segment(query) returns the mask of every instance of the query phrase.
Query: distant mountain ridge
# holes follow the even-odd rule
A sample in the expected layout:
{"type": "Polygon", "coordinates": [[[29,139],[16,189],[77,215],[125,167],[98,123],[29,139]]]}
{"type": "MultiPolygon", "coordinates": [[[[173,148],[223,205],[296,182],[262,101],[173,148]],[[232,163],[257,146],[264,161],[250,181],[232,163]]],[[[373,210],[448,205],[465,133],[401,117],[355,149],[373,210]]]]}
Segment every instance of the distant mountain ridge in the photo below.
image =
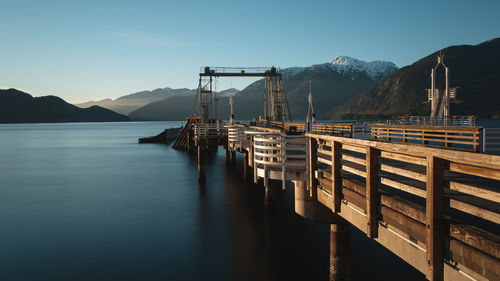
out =
{"type": "Polygon", "coordinates": [[[150,91],[144,91],[138,92],[120,97],[114,100],[110,99],[106,99],[99,101],[91,101],[74,105],[82,108],[86,108],[91,106],[96,105],[112,110],[119,113],[127,115],[131,112],[143,106],[156,101],[160,101],[165,99],[171,96],[191,96],[196,94],[196,90],[186,89],[188,88],[174,89],[167,87],[165,88],[158,88],[154,90],[150,91]]]}
{"type": "MultiPolygon", "coordinates": [[[[307,67],[296,67],[281,69],[283,82],[292,117],[297,120],[304,119],[307,112],[307,98],[309,91],[309,81],[312,81],[313,102],[318,118],[329,118],[328,113],[332,107],[343,104],[356,95],[377,84],[381,79],[397,70],[397,66],[393,63],[384,61],[366,62],[346,56],[342,56],[323,64],[314,65],[307,67]]],[[[130,113],[129,117],[134,120],[181,120],[191,114],[194,98],[180,97],[170,97],[164,100],[151,103],[130,113]]],[[[265,92],[265,81],[261,79],[251,84],[240,92],[233,95],[234,111],[236,118],[249,119],[263,114],[263,96],[265,92]]],[[[222,98],[226,96],[220,95],[218,110],[223,118],[227,118],[229,111],[228,100],[222,98]]]]}
{"type": "MultiPolygon", "coordinates": [[[[492,116],[500,116],[500,56],[500,38],[496,38],[474,46],[469,45],[451,46],[442,50],[445,65],[449,68],[450,76],[450,87],[458,87],[457,98],[462,103],[450,105],[451,115],[474,115],[487,117],[492,116]]],[[[427,102],[426,88],[430,88],[430,76],[431,70],[437,63],[437,56],[440,51],[436,51],[408,66],[402,68],[386,78],[380,83],[357,96],[345,104],[331,110],[330,114],[333,118],[342,119],[387,118],[393,118],[405,115],[430,115],[430,106],[427,102]]],[[[436,84],[438,88],[444,89],[444,71],[441,66],[437,71],[436,84]]]]}
{"type": "Polygon", "coordinates": [[[66,102],[60,98],[55,96],[34,97],[24,92],[14,89],[9,89],[5,90],[0,90],[0,123],[43,123],[66,122],[104,122],[129,121],[128,117],[98,106],[94,106],[84,109],[80,108],[66,102]]]}
{"type": "MultiPolygon", "coordinates": [[[[85,108],[96,105],[112,110],[119,113],[127,115],[133,111],[148,104],[166,99],[173,96],[196,96],[196,89],[181,88],[177,89],[166,87],[164,88],[160,88],[150,91],[147,90],[123,96],[114,100],[110,99],[106,99],[99,101],[91,101],[83,103],[75,104],[77,107],[85,108]]],[[[221,96],[230,96],[239,92],[239,89],[232,88],[219,92],[221,96]]]]}

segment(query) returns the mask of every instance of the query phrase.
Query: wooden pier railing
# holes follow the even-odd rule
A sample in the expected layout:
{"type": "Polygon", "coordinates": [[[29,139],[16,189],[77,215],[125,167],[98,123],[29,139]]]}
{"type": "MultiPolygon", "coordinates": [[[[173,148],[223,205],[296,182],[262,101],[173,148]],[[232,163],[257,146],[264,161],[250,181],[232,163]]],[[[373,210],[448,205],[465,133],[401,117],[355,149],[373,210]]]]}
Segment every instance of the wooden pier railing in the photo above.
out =
{"type": "Polygon", "coordinates": [[[314,176],[310,182],[310,188],[316,192],[317,200],[361,230],[423,273],[431,280],[456,280],[465,276],[478,280],[498,280],[500,276],[500,239],[499,235],[500,213],[500,156],[489,155],[393,143],[311,134],[306,134],[309,139],[309,169],[314,176]]]}
{"type": "Polygon", "coordinates": [[[427,146],[439,146],[447,148],[468,150],[478,152],[480,151],[480,139],[482,127],[459,127],[425,126],[403,125],[371,125],[371,135],[372,139],[408,143],[418,143],[427,146]]]}
{"type": "Polygon", "coordinates": [[[293,181],[295,186],[295,211],[303,217],[317,221],[335,221],[339,218],[355,226],[418,270],[426,275],[429,280],[500,280],[500,156],[458,150],[442,149],[468,145],[470,150],[477,151],[479,144],[479,127],[469,128],[441,128],[431,127],[372,125],[376,140],[366,140],[343,137],[342,132],[351,132],[344,135],[352,136],[352,125],[334,123],[313,127],[317,133],[302,133],[289,129],[294,123],[281,123],[282,128],[278,126],[271,127],[247,126],[236,124],[206,124],[194,123],[192,134],[188,132],[198,150],[198,178],[204,181],[205,169],[202,150],[210,146],[221,145],[226,149],[226,158],[235,161],[235,151],[244,153],[244,178],[252,166],[254,181],[263,179],[265,190],[264,206],[269,206],[271,195],[270,180],[281,180],[283,189],[288,181],[293,181]],[[336,220],[329,220],[328,216],[334,216],[336,220]],[[430,147],[441,144],[440,148],[430,147]]]}
{"type": "MultiPolygon", "coordinates": [[[[348,137],[353,137],[353,124],[349,123],[320,123],[316,122],[311,124],[311,131],[312,133],[332,135],[338,135],[348,137]]],[[[306,132],[306,123],[302,122],[279,122],[273,121],[271,123],[273,127],[283,129],[281,130],[289,131],[289,128],[294,127],[296,132],[302,132],[302,133],[306,132]]]]}

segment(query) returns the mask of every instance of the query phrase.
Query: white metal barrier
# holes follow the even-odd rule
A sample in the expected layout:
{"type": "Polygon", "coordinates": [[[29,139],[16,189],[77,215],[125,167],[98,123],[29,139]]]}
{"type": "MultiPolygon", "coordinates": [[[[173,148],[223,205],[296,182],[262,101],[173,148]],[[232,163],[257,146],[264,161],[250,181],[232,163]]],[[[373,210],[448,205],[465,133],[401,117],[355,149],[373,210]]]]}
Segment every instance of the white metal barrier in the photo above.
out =
{"type": "Polygon", "coordinates": [[[257,181],[259,177],[265,180],[269,179],[282,180],[282,187],[285,188],[286,184],[286,180],[306,180],[306,154],[307,150],[306,141],[306,137],[302,135],[286,135],[282,133],[270,132],[264,132],[248,131],[244,133],[252,136],[253,142],[254,181],[257,181]]]}
{"type": "Polygon", "coordinates": [[[232,125],[226,125],[228,133],[228,145],[233,148],[238,148],[245,149],[251,146],[251,139],[250,135],[244,133],[248,130],[250,129],[244,127],[232,125]]]}

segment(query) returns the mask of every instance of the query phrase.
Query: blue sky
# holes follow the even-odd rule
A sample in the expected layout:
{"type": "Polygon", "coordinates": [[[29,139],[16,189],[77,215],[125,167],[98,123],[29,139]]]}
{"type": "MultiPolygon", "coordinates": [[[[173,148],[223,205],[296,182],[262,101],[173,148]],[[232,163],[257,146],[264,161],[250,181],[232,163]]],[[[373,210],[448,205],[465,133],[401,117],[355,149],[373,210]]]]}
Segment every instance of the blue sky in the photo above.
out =
{"type": "MultiPolygon", "coordinates": [[[[500,1],[252,1],[71,1],[46,1],[0,0],[0,88],[11,87],[23,89],[36,96],[53,94],[72,102],[113,98],[138,91],[166,87],[178,88],[182,87],[195,88],[197,84],[197,74],[201,66],[276,66],[280,67],[305,66],[326,62],[340,55],[346,55],[364,60],[389,60],[402,67],[434,51],[451,45],[476,44],[500,36],[500,1]]],[[[233,86],[241,89],[252,80],[239,78],[219,81],[219,89],[233,86]]]]}

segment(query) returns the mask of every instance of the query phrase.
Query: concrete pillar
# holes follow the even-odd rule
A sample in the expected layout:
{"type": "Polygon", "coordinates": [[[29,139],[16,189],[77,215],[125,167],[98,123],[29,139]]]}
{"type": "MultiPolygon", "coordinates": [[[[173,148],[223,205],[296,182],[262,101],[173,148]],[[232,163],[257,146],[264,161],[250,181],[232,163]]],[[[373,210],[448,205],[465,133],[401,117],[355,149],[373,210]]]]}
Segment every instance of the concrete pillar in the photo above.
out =
{"type": "Polygon", "coordinates": [[[264,179],[265,193],[264,204],[264,208],[266,209],[270,208],[271,204],[271,189],[268,177],[266,176],[264,179]]]}
{"type": "Polygon", "coordinates": [[[332,281],[351,280],[351,244],[350,227],[350,223],[340,217],[337,223],[331,225],[330,236],[330,276],[329,280],[332,281]]]}
{"type": "Polygon", "coordinates": [[[337,221],[339,217],[332,212],[329,208],[318,202],[310,194],[309,190],[306,189],[306,181],[301,181],[296,180],[291,182],[295,183],[294,184],[294,192],[295,198],[294,202],[295,212],[301,216],[307,219],[312,220],[318,223],[325,223],[329,224],[333,223],[337,221]]]}
{"type": "Polygon", "coordinates": [[[204,156],[204,152],[202,148],[203,147],[199,145],[197,148],[197,156],[198,168],[198,178],[199,182],[205,182],[205,169],[204,156]]]}

